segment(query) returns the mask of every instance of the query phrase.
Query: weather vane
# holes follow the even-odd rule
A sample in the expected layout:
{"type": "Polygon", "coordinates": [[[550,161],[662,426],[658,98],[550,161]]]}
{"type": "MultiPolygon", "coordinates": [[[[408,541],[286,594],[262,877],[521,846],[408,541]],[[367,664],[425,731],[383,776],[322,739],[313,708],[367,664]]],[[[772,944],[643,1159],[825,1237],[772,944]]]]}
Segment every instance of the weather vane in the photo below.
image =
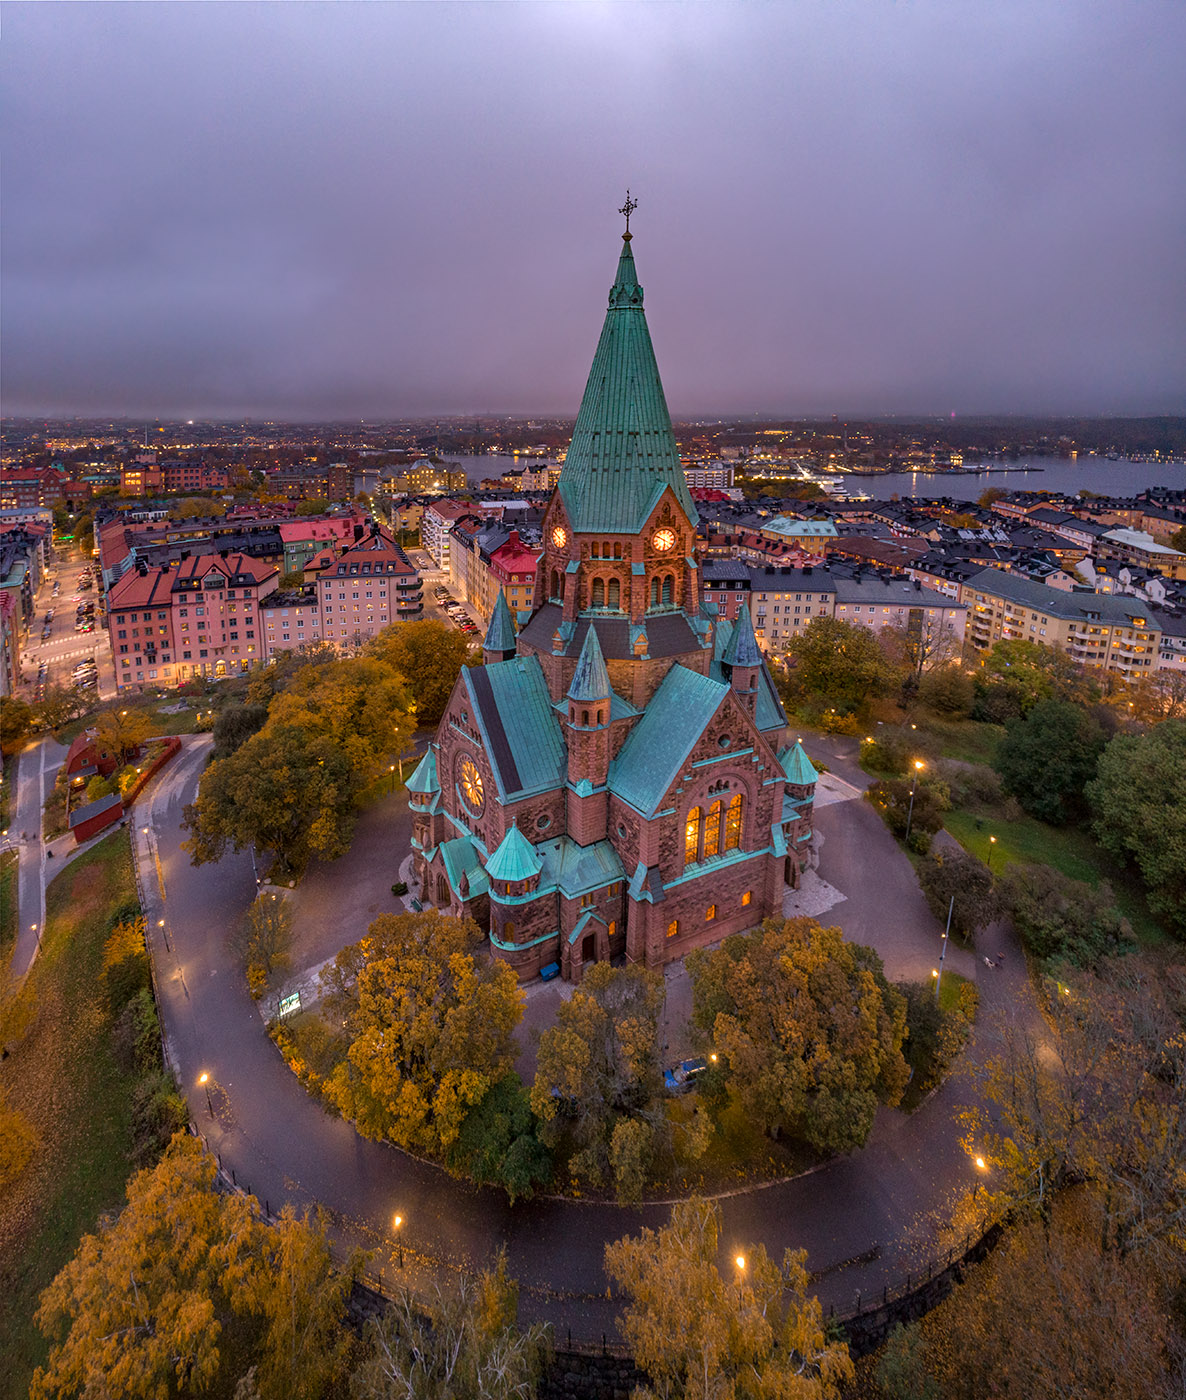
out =
{"type": "Polygon", "coordinates": [[[628,190],[625,204],[617,211],[625,216],[626,224],[625,234],[629,237],[629,222],[631,213],[638,207],[638,203],[631,198],[629,188],[628,190]]]}

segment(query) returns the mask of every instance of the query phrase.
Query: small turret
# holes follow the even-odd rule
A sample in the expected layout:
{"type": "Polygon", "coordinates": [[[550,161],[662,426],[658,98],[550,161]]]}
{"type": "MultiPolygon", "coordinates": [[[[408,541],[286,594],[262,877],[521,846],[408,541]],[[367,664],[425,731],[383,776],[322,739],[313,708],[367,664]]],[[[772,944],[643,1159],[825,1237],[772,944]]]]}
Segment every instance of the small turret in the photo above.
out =
{"type": "Polygon", "coordinates": [[[608,673],[595,628],[591,625],[587,632],[572,680],[567,692],[569,724],[584,729],[602,727],[609,722],[610,704],[610,683],[608,673]]]}
{"type": "Polygon", "coordinates": [[[755,637],[749,610],[743,607],[739,612],[721,659],[722,672],[741,702],[751,715],[755,714],[758,682],[762,664],[762,656],[755,637]]]}
{"type": "Polygon", "coordinates": [[[610,760],[611,687],[608,673],[595,628],[590,624],[567,695],[567,741],[569,752],[567,803],[568,834],[581,846],[606,838],[608,811],[606,786],[610,760]]]}
{"type": "Polygon", "coordinates": [[[486,665],[511,659],[516,655],[516,640],[514,624],[504,594],[499,590],[488,629],[483,642],[483,654],[486,665]]]}

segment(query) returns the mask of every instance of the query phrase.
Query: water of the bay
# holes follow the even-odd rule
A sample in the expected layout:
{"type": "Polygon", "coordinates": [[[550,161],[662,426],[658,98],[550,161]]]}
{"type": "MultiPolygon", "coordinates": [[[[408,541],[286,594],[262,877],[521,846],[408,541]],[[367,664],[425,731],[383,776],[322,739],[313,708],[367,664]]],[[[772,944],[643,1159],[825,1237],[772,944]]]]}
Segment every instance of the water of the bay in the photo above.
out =
{"type": "MultiPolygon", "coordinates": [[[[923,498],[949,497],[959,500],[975,501],[990,486],[1012,491],[1045,491],[1074,494],[1080,490],[1115,496],[1132,496],[1154,485],[1186,490],[1186,464],[1146,462],[1083,456],[1074,459],[1047,457],[1024,457],[1014,463],[992,462],[990,471],[967,474],[894,473],[874,476],[848,476],[841,479],[850,494],[863,493],[882,501],[893,496],[923,498]]],[[[498,478],[505,470],[537,467],[538,459],[491,454],[478,456],[448,456],[444,459],[465,467],[470,483],[476,485],[485,478],[498,478]]]]}

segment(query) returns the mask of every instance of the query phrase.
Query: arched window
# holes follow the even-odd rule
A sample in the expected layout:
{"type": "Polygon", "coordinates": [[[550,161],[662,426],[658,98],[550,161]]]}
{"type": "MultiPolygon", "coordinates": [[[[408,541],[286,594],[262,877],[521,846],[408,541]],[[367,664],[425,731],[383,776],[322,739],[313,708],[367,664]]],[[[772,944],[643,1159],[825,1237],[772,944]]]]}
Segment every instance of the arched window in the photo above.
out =
{"type": "Polygon", "coordinates": [[[660,583],[658,577],[653,577],[650,584],[650,607],[656,607],[659,605],[660,591],[660,583]]]}
{"type": "Polygon", "coordinates": [[[617,610],[620,606],[620,581],[616,578],[609,580],[608,589],[608,595],[607,599],[609,608],[617,610]]]}
{"type": "Polygon", "coordinates": [[[746,890],[741,897],[741,904],[744,906],[748,906],[752,901],[752,891],[746,890]]]}
{"type": "Polygon", "coordinates": [[[504,941],[508,942],[513,941],[515,930],[514,924],[509,922],[504,925],[503,935],[504,941]]]}
{"type": "Polygon", "coordinates": [[[437,879],[437,905],[447,905],[449,902],[449,891],[446,879],[443,874],[438,874],[437,879]]]}
{"type": "Polygon", "coordinates": [[[706,909],[706,921],[711,921],[715,919],[717,915],[717,906],[713,904],[706,909]]]}
{"type": "Polygon", "coordinates": [[[704,858],[715,857],[720,853],[721,832],[721,819],[723,807],[723,802],[719,799],[711,803],[705,825],[704,842],[704,858]]]}
{"type": "Polygon", "coordinates": [[[662,585],[662,604],[668,606],[673,603],[674,587],[674,579],[672,575],[668,574],[663,576],[662,585]]]}
{"type": "Polygon", "coordinates": [[[589,726],[589,711],[586,709],[582,711],[582,724],[585,728],[589,726]]]}
{"type": "Polygon", "coordinates": [[[613,546],[613,555],[614,559],[619,560],[622,558],[622,546],[620,542],[616,542],[613,546]]]}
{"type": "Polygon", "coordinates": [[[593,580],[592,587],[592,607],[604,607],[605,603],[605,584],[603,579],[599,578],[593,580]]]}
{"type": "Polygon", "coordinates": [[[724,847],[726,851],[736,849],[740,846],[742,829],[743,801],[743,794],[737,793],[730,799],[725,818],[725,834],[724,847]]]}
{"type": "Polygon", "coordinates": [[[671,938],[677,936],[679,931],[678,920],[672,920],[667,927],[666,937],[671,938]]]}
{"type": "Polygon", "coordinates": [[[616,920],[609,920],[607,937],[611,940],[616,936],[616,920]]]}
{"type": "Polygon", "coordinates": [[[554,569],[551,574],[551,584],[550,597],[558,601],[561,597],[560,572],[554,569]]]}
{"type": "Polygon", "coordinates": [[[700,807],[695,807],[687,814],[685,829],[685,863],[693,863],[698,861],[700,832],[702,815],[700,807]]]}

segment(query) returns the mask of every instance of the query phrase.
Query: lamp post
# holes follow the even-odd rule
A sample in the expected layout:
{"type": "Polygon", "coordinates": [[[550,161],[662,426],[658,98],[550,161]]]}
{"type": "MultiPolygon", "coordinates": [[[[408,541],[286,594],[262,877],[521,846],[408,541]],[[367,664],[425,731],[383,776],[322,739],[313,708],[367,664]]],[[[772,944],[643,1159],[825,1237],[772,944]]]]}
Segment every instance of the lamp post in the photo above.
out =
{"type": "Polygon", "coordinates": [[[401,1228],[403,1223],[403,1215],[396,1213],[393,1218],[393,1227],[396,1238],[398,1249],[398,1261],[399,1267],[402,1271],[404,1264],[401,1228]]]}
{"type": "Polygon", "coordinates": [[[921,760],[914,760],[913,765],[912,780],[908,813],[908,821],[903,843],[908,842],[912,824],[912,817],[918,772],[925,766],[921,760]]]}
{"type": "Polygon", "coordinates": [[[992,862],[997,838],[994,834],[989,836],[989,848],[987,865],[990,875],[992,871],[992,862]]]}
{"type": "Polygon", "coordinates": [[[208,1109],[208,1116],[213,1119],[212,1105],[208,1083],[209,1076],[207,1072],[203,1072],[199,1077],[198,1083],[204,1088],[208,1109]]]}
{"type": "Polygon", "coordinates": [[[938,968],[935,974],[936,980],[936,1003],[940,998],[940,989],[943,966],[947,950],[954,905],[954,894],[950,900],[946,926],[943,938],[938,968]]]}
{"type": "Polygon", "coordinates": [[[394,793],[394,786],[395,778],[394,780],[395,765],[389,765],[389,772],[390,776],[389,785],[389,791],[394,793]]]}
{"type": "Polygon", "coordinates": [[[737,1271],[738,1280],[739,1302],[743,1295],[743,1284],[746,1265],[746,1260],[744,1255],[738,1254],[734,1260],[737,1271]]]}

